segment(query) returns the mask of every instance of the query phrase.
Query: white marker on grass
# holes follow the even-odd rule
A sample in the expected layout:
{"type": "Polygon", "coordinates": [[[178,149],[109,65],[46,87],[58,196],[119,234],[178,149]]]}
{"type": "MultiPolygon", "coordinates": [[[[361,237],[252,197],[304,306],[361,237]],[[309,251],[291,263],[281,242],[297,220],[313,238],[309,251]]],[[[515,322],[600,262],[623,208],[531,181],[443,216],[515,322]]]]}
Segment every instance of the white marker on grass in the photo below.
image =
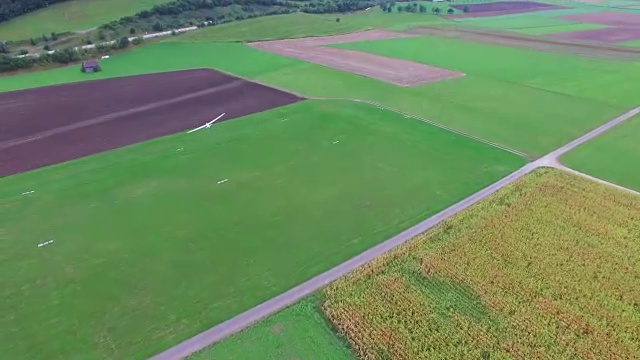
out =
{"type": "Polygon", "coordinates": [[[47,241],[43,243],[38,244],[37,247],[39,248],[53,243],[54,241],[55,240],[50,240],[48,241],[47,241]]]}
{"type": "Polygon", "coordinates": [[[25,192],[20,195],[26,195],[34,193],[34,190],[30,190],[32,191],[25,192]]]}
{"type": "Polygon", "coordinates": [[[191,133],[198,130],[205,128],[210,128],[213,123],[223,117],[226,113],[224,113],[212,120],[197,128],[191,130],[186,133],[191,133]]]}
{"type": "Polygon", "coordinates": [[[224,179],[219,181],[218,180],[217,184],[221,184],[227,182],[228,180],[229,179],[224,179]]]}
{"type": "Polygon", "coordinates": [[[335,144],[339,143],[339,140],[337,140],[332,143],[335,144]]]}

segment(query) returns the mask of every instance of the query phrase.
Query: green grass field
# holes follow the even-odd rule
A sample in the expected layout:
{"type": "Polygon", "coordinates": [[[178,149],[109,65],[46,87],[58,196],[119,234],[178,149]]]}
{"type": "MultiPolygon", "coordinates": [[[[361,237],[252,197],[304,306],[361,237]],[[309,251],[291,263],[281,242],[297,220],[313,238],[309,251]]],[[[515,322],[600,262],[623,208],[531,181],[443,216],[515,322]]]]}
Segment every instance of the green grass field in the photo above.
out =
{"type": "Polygon", "coordinates": [[[61,3],[30,13],[0,24],[0,40],[21,40],[39,36],[53,32],[78,31],[92,28],[128,15],[132,15],[144,9],[148,9],[157,4],[169,2],[170,0],[73,0],[61,3]]]}
{"type": "Polygon", "coordinates": [[[524,14],[490,17],[464,18],[455,19],[456,22],[463,22],[467,25],[499,29],[512,29],[553,26],[571,24],[571,22],[554,17],[547,16],[539,13],[526,13],[524,14]]]}
{"type": "Polygon", "coordinates": [[[560,33],[569,32],[597,29],[605,27],[597,24],[577,23],[579,24],[567,24],[550,26],[536,27],[521,28],[513,29],[512,30],[519,33],[529,35],[544,35],[560,33]]]}
{"type": "Polygon", "coordinates": [[[637,165],[640,160],[640,143],[637,139],[640,135],[640,116],[637,116],[577,148],[561,158],[562,162],[568,166],[582,172],[640,192],[640,174],[637,165]]]}
{"type": "Polygon", "coordinates": [[[346,33],[384,27],[403,28],[412,26],[440,24],[446,22],[442,18],[429,14],[401,14],[395,13],[387,14],[382,12],[377,6],[367,11],[363,11],[350,14],[337,14],[322,15],[298,13],[270,16],[230,23],[206,28],[180,36],[179,41],[195,42],[210,41],[251,41],[329,35],[346,33]],[[335,21],[340,17],[340,22],[335,21]]]}
{"type": "Polygon", "coordinates": [[[192,134],[182,133],[23,174],[0,179],[0,255],[1,287],[4,300],[0,306],[0,343],[6,344],[2,352],[10,359],[68,359],[141,358],[149,356],[276,295],[301,282],[344,261],[489,184],[525,163],[520,157],[412,119],[368,105],[342,101],[308,101],[216,125],[213,129],[192,134]],[[39,249],[36,244],[54,238],[55,244],[39,249]],[[32,197],[19,195],[34,189],[32,197]]]}
{"type": "Polygon", "coordinates": [[[238,334],[189,357],[189,360],[260,360],[307,359],[355,360],[345,341],[338,338],[333,332],[320,310],[315,297],[310,297],[261,321],[238,334]]]}
{"type": "Polygon", "coordinates": [[[608,104],[629,107],[637,105],[638,101],[635,95],[640,89],[640,83],[631,83],[625,80],[640,70],[640,62],[631,62],[591,59],[563,54],[540,52],[524,49],[497,46],[456,39],[443,39],[435,37],[416,37],[331,45],[338,48],[345,48],[401,58],[464,72],[469,74],[506,81],[557,93],[598,101],[604,106],[608,104]],[[536,62],[526,61],[535,56],[536,62]]]}
{"type": "Polygon", "coordinates": [[[618,45],[628,46],[633,47],[640,47],[640,40],[635,40],[631,41],[627,41],[618,43],[618,45]]]}
{"type": "MultiPolygon", "coordinates": [[[[533,154],[543,154],[577,137],[592,128],[624,111],[626,107],[563,94],[534,86],[540,80],[566,86],[561,80],[576,74],[570,65],[573,58],[546,57],[546,54],[499,47],[477,46],[472,43],[446,39],[416,38],[407,43],[398,39],[383,43],[382,51],[397,50],[396,57],[416,56],[435,65],[462,70],[469,75],[462,78],[409,88],[402,88],[383,82],[260,51],[239,43],[208,43],[166,42],[148,45],[143,48],[118,55],[102,62],[103,72],[91,75],[82,74],[76,66],[14,77],[0,78],[0,91],[5,91],[64,82],[204,67],[210,67],[311,96],[365,99],[425,117],[462,131],[533,154]],[[403,46],[427,46],[434,52],[424,57],[425,51],[413,51],[403,46]],[[527,61],[535,55],[544,65],[527,61]],[[561,61],[551,68],[551,60],[561,61]],[[513,63],[503,57],[513,56],[513,63]],[[530,83],[517,84],[525,80],[530,83]],[[504,65],[505,73],[500,70],[504,65]]],[[[626,98],[632,99],[634,95],[620,92],[621,98],[610,99],[617,102],[626,98]]],[[[629,81],[619,84],[623,88],[632,88],[640,86],[629,81]]],[[[356,47],[372,46],[380,50],[378,43],[349,45],[356,47]]],[[[613,76],[629,75],[623,66],[613,76]]],[[[591,77],[596,84],[602,77],[591,77]]],[[[604,87],[611,93],[618,88],[604,87]]],[[[617,67],[611,65],[611,73],[617,67]]]]}

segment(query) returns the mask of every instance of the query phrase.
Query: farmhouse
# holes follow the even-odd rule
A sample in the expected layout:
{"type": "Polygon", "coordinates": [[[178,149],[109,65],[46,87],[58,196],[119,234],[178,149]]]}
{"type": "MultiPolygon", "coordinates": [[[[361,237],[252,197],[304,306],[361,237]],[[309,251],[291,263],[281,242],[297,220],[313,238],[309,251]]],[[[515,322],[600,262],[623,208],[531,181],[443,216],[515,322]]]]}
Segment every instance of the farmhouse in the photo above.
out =
{"type": "Polygon", "coordinates": [[[95,72],[100,71],[100,66],[97,60],[90,60],[86,61],[83,61],[81,65],[81,71],[85,73],[91,73],[95,72]]]}

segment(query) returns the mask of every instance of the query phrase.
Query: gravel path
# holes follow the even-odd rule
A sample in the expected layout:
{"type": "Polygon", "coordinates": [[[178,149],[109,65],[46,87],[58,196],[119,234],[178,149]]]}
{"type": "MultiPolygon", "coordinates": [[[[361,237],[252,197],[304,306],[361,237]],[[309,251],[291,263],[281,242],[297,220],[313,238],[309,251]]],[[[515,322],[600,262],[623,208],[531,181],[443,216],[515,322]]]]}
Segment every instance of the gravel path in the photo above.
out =
{"type": "Polygon", "coordinates": [[[529,163],[509,175],[433,216],[345,262],[271,299],[177,345],[153,357],[148,360],[177,360],[185,357],[246,328],[259,320],[288,306],[379,256],[387,252],[484,199],[536,169],[542,167],[566,168],[559,163],[558,158],[568,152],[610,129],[640,113],[639,106],[597,128],[535,161],[529,163]]]}

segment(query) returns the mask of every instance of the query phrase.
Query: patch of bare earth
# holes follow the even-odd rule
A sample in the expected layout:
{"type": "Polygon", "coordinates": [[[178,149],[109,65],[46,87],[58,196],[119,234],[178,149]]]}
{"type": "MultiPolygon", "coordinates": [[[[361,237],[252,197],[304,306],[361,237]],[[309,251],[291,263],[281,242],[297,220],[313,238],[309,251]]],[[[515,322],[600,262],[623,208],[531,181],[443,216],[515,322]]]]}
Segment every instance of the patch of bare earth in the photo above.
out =
{"type": "Polygon", "coordinates": [[[550,52],[565,53],[587,57],[607,59],[640,59],[640,49],[609,44],[602,44],[584,43],[562,39],[556,39],[503,32],[478,30],[470,28],[456,28],[416,27],[406,31],[407,34],[418,35],[430,35],[460,39],[503,46],[517,47],[550,52]]]}
{"type": "Polygon", "coordinates": [[[392,58],[351,50],[324,47],[325,45],[363,41],[377,40],[412,36],[413,35],[381,30],[371,30],[357,33],[333,36],[258,42],[248,44],[262,50],[302,60],[340,70],[380,80],[402,86],[413,86],[421,84],[459,77],[465,74],[410,61],[392,58]]]}

